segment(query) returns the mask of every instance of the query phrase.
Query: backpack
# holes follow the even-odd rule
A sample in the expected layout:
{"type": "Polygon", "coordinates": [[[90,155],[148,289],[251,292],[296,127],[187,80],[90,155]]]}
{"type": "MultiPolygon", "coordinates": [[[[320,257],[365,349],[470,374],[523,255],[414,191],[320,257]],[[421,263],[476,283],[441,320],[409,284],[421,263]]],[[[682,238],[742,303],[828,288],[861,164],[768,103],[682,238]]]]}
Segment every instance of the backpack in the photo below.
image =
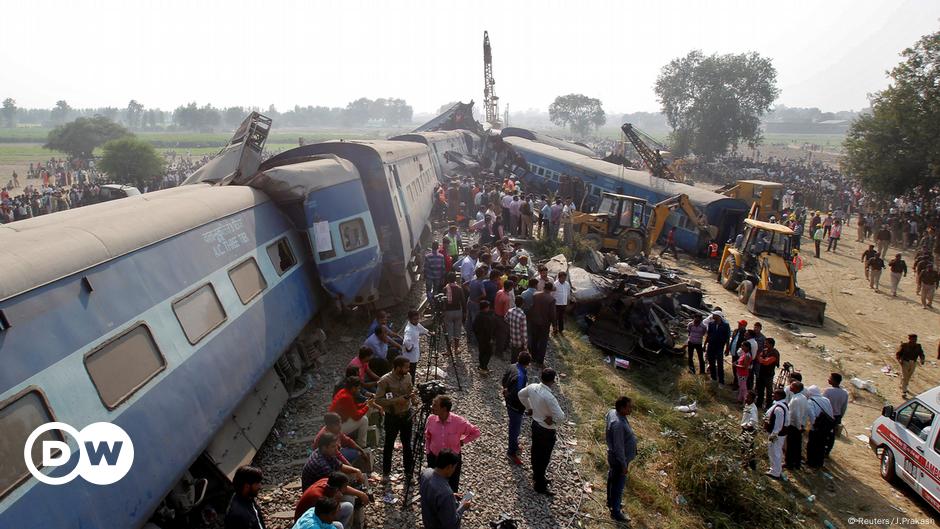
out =
{"type": "MultiPolygon", "coordinates": [[[[770,416],[765,419],[764,428],[767,433],[772,433],[774,428],[774,419],[776,415],[772,411],[770,416]]],[[[784,426],[786,426],[788,409],[786,405],[775,404],[771,409],[773,410],[774,407],[780,407],[784,413],[782,421],[784,426]]],[[[781,428],[780,434],[782,435],[784,432],[784,428],[781,428]]]]}
{"type": "Polygon", "coordinates": [[[835,425],[834,419],[825,412],[818,403],[817,404],[813,398],[807,399],[818,408],[820,412],[815,419],[812,429],[819,431],[826,432],[832,429],[835,425]]]}

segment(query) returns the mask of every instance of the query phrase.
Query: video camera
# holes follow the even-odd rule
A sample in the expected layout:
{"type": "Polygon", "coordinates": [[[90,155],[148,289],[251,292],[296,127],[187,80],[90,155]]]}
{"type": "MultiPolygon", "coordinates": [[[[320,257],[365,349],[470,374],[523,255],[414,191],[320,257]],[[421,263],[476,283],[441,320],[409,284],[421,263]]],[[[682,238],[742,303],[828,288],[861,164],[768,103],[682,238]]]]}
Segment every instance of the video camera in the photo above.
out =
{"type": "Polygon", "coordinates": [[[423,404],[429,405],[435,397],[446,394],[449,388],[445,383],[439,380],[432,380],[427,382],[417,384],[417,388],[418,394],[423,404]]]}

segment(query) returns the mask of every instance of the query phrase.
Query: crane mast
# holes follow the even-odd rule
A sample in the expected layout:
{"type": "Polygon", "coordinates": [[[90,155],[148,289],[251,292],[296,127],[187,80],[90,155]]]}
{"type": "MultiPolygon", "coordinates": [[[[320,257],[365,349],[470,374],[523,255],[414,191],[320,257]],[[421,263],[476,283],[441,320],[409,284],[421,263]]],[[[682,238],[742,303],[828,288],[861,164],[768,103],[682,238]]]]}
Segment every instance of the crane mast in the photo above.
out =
{"type": "Polygon", "coordinates": [[[494,128],[499,128],[501,124],[498,108],[498,98],[495,94],[494,86],[495,82],[492,71],[492,53],[489,39],[488,32],[484,31],[484,40],[483,44],[484,60],[484,105],[486,121],[494,128]]]}
{"type": "Polygon", "coordinates": [[[658,151],[651,148],[642,139],[635,128],[629,123],[624,123],[621,129],[627,138],[633,145],[637,152],[649,169],[652,175],[661,178],[673,181],[681,181],[665,162],[658,151]]]}

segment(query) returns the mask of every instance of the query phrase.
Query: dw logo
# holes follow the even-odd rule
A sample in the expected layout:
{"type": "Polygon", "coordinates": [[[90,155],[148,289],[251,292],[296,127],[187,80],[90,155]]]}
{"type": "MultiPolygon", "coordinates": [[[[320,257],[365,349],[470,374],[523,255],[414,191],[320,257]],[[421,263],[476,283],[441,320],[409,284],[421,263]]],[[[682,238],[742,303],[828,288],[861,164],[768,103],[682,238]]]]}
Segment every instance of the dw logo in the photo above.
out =
{"type": "MultiPolygon", "coordinates": [[[[88,482],[99,485],[113,484],[123,478],[131,468],[134,456],[133,444],[127,433],[117,425],[104,422],[90,424],[80,431],[65,423],[51,422],[42,425],[34,430],[27,439],[24,448],[24,458],[28,471],[41,482],[51,485],[60,485],[70,482],[79,474],[88,482]],[[79,459],[74,469],[63,476],[53,477],[40,472],[33,461],[32,454],[33,446],[40,435],[51,430],[58,430],[66,433],[75,440],[79,451],[79,459]]],[[[71,459],[72,451],[66,442],[55,440],[44,440],[41,447],[42,467],[56,467],[64,465],[71,459]]]]}

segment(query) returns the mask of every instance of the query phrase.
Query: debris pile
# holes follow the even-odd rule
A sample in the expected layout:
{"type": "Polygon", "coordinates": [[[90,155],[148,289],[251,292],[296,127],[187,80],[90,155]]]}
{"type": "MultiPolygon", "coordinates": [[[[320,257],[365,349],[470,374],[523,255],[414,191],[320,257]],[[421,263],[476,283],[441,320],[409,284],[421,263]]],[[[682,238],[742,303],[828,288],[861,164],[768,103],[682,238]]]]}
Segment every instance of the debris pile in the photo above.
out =
{"type": "Polygon", "coordinates": [[[707,317],[709,313],[703,307],[701,285],[696,281],[683,278],[680,271],[663,266],[658,259],[637,258],[624,262],[615,255],[591,250],[585,258],[585,267],[571,266],[563,255],[557,255],[545,263],[551,275],[566,269],[573,288],[572,298],[577,302],[577,318],[582,328],[586,328],[591,343],[621,358],[644,364],[651,364],[661,354],[682,353],[676,346],[684,343],[686,322],[697,314],[707,317]]]}

